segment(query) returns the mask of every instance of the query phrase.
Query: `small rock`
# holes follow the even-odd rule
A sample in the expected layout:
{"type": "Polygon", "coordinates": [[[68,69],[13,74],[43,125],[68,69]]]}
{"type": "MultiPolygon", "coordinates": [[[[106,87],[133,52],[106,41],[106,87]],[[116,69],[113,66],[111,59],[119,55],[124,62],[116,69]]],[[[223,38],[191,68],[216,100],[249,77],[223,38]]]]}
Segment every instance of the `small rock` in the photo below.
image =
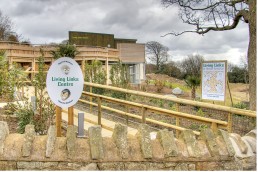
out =
{"type": "Polygon", "coordinates": [[[182,95],[184,92],[178,87],[176,87],[176,88],[172,90],[172,93],[176,95],[182,95]]]}

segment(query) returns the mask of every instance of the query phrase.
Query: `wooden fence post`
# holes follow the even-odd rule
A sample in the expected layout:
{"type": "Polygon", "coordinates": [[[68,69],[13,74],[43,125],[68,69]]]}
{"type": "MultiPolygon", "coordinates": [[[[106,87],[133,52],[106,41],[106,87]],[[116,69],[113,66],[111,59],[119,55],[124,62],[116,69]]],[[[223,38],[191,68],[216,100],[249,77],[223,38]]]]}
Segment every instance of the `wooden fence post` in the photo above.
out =
{"type": "MultiPolygon", "coordinates": [[[[178,126],[179,128],[180,124],[180,118],[178,117],[176,117],[176,126],[178,126]]],[[[179,138],[180,132],[179,130],[176,130],[176,138],[179,138]]],[[[180,104],[176,103],[176,111],[179,112],[179,105],[180,104]]]]}
{"type": "Polygon", "coordinates": [[[101,125],[101,119],[102,115],[101,106],[101,97],[98,97],[98,125],[102,126],[101,125]]]}
{"type": "Polygon", "coordinates": [[[232,115],[230,112],[228,115],[228,124],[227,129],[230,134],[232,131],[232,115]]]}
{"type": "Polygon", "coordinates": [[[142,108],[142,123],[146,123],[146,109],[143,105],[142,108]]]}
{"type": "MultiPolygon", "coordinates": [[[[129,108],[128,105],[125,105],[125,110],[127,114],[129,112],[129,108]]],[[[128,115],[126,115],[126,123],[128,126],[129,119],[128,115]]],[[[128,101],[128,94],[126,92],[126,96],[125,100],[128,101]]]]}
{"type": "MultiPolygon", "coordinates": [[[[92,113],[92,105],[91,103],[90,106],[90,113],[92,113]]],[[[92,93],[92,86],[90,86],[90,93],[92,93]]],[[[90,102],[92,103],[92,96],[90,96],[90,102]]]]}
{"type": "Polygon", "coordinates": [[[70,107],[68,107],[68,125],[74,125],[74,107],[72,106],[70,107]]]}
{"type": "Polygon", "coordinates": [[[57,106],[56,107],[56,131],[57,137],[61,137],[61,128],[62,114],[61,116],[62,111],[61,107],[57,106]]]}
{"type": "Polygon", "coordinates": [[[214,122],[212,122],[211,127],[212,131],[215,133],[217,133],[218,129],[218,124],[214,122]]]}

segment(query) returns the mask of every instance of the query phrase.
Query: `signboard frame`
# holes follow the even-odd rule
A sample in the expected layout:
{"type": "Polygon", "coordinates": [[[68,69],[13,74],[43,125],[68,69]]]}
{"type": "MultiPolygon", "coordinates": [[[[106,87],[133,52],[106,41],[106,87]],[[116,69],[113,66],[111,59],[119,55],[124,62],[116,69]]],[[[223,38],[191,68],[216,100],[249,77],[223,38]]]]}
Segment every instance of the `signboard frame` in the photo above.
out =
{"type": "Polygon", "coordinates": [[[227,60],[212,60],[210,61],[203,61],[201,64],[201,100],[216,101],[220,102],[224,102],[224,103],[226,102],[226,98],[227,94],[226,95],[227,79],[227,68],[228,68],[227,64],[227,60]],[[208,99],[203,99],[203,71],[204,73],[203,68],[203,64],[205,64],[206,63],[224,63],[224,79],[225,77],[224,82],[224,100],[220,100],[208,99]]]}
{"type": "Polygon", "coordinates": [[[73,59],[69,57],[61,57],[54,61],[51,65],[48,71],[46,80],[47,90],[49,96],[52,102],[56,105],[63,108],[68,108],[73,106],[78,101],[82,94],[83,88],[84,79],[82,71],[78,63],[73,59]]]}

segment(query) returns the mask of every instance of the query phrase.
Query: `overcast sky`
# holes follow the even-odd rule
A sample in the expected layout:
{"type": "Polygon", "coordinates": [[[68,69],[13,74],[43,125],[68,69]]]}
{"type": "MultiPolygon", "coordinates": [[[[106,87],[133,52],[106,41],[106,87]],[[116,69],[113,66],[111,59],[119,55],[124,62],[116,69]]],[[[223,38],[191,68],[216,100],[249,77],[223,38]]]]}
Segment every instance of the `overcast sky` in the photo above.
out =
{"type": "Polygon", "coordinates": [[[32,44],[41,44],[53,42],[59,43],[63,40],[68,39],[68,31],[79,31],[114,34],[116,38],[122,38],[137,39],[139,43],[145,43],[149,41],[157,41],[170,48],[169,54],[172,60],[178,60],[183,58],[190,54],[200,54],[204,56],[206,60],[227,60],[236,64],[240,61],[240,56],[246,56],[248,44],[248,28],[247,24],[240,24],[235,30],[220,32],[211,32],[203,36],[197,34],[189,33],[178,37],[172,36],[160,37],[170,31],[181,31],[191,29],[189,25],[183,24],[178,16],[178,12],[176,7],[165,8],[160,4],[160,0],[1,0],[0,10],[12,20],[16,31],[24,37],[30,40],[32,44]]]}

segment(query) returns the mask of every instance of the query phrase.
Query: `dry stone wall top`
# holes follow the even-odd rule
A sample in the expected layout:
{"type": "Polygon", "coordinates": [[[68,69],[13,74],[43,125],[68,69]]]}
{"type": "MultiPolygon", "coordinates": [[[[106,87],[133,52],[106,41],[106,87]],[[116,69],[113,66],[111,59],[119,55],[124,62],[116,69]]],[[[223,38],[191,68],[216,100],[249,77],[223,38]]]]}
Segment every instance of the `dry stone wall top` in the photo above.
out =
{"type": "Polygon", "coordinates": [[[0,170],[4,170],[11,169],[15,170],[19,169],[36,170],[83,170],[87,169],[94,170],[160,170],[164,169],[177,170],[256,170],[256,131],[254,130],[242,137],[236,134],[220,130],[215,134],[209,129],[203,130],[198,138],[191,130],[182,131],[179,138],[175,138],[173,132],[166,130],[159,131],[155,140],[150,139],[149,125],[141,124],[135,137],[127,135],[127,127],[121,124],[117,124],[114,130],[113,136],[110,138],[101,137],[101,126],[96,126],[90,127],[88,131],[88,138],[76,138],[76,131],[73,126],[68,126],[66,137],[56,137],[54,125],[49,128],[48,135],[40,136],[35,136],[34,126],[30,125],[26,126],[25,134],[9,134],[8,125],[0,120],[0,170]]]}

